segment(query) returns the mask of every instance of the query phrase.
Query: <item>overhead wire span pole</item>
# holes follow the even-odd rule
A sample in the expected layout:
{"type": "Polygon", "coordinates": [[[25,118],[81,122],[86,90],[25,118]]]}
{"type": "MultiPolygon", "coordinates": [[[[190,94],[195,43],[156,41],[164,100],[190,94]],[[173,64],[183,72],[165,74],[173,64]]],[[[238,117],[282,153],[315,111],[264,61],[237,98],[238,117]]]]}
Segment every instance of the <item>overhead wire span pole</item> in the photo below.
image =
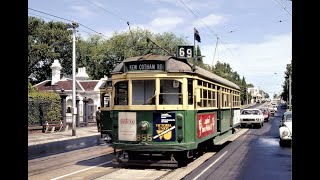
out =
{"type": "Polygon", "coordinates": [[[214,65],[214,61],[217,47],[219,38],[217,37],[216,45],[213,58],[212,65],[213,67],[214,65]]]}
{"type": "Polygon", "coordinates": [[[75,47],[76,29],[79,25],[75,22],[71,23],[73,24],[68,24],[68,27],[71,28],[72,28],[73,34],[73,47],[72,64],[72,75],[73,79],[72,84],[72,136],[76,136],[76,117],[77,113],[76,102],[76,82],[75,78],[76,68],[76,58],[75,47]]]}

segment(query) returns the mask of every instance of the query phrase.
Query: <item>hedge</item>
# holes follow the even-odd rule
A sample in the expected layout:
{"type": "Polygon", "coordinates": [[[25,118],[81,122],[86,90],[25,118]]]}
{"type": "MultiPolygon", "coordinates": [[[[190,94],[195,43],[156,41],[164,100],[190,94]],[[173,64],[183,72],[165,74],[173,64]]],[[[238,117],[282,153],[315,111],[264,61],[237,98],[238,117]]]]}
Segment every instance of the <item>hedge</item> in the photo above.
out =
{"type": "Polygon", "coordinates": [[[59,95],[55,93],[51,92],[29,92],[28,95],[28,125],[43,125],[47,120],[47,122],[60,120],[62,119],[61,114],[62,110],[61,103],[61,99],[59,95]]]}

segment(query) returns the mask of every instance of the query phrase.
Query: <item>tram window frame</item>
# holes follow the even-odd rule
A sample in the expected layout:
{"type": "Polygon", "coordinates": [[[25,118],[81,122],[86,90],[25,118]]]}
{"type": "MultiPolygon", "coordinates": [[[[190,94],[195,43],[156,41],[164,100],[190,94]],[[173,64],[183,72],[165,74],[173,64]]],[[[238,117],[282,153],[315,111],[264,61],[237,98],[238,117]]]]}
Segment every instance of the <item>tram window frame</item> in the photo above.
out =
{"type": "Polygon", "coordinates": [[[218,108],[216,103],[217,101],[216,94],[217,92],[216,85],[210,82],[206,82],[201,80],[198,80],[198,86],[200,90],[200,102],[198,102],[198,107],[201,108],[218,108]],[[210,98],[209,96],[210,93],[210,98]]]}
{"type": "Polygon", "coordinates": [[[160,77],[160,86],[159,101],[159,105],[182,105],[183,103],[183,95],[182,91],[183,83],[176,79],[161,79],[160,77]],[[179,86],[177,87],[173,87],[173,82],[178,82],[179,84],[179,86]],[[174,89],[178,89],[178,92],[170,92],[174,89]],[[177,101],[177,103],[173,102],[173,101],[176,97],[178,98],[177,101]]]}
{"type": "Polygon", "coordinates": [[[193,79],[187,79],[188,84],[186,85],[188,85],[187,89],[188,93],[188,105],[192,105],[193,103],[193,95],[194,97],[193,92],[193,79]]]}
{"type": "Polygon", "coordinates": [[[129,97],[128,86],[129,84],[127,80],[126,81],[122,81],[116,82],[114,86],[115,88],[114,106],[115,105],[128,105],[128,95],[129,97]],[[124,83],[127,85],[123,87],[120,87],[118,86],[122,84],[120,83],[124,83]],[[120,100],[119,94],[124,94],[122,98],[124,99],[122,101],[122,99],[120,100]],[[123,92],[120,92],[121,91],[123,92]]]}
{"type": "Polygon", "coordinates": [[[145,79],[141,80],[137,79],[131,81],[132,87],[131,92],[132,90],[132,95],[131,99],[132,101],[132,105],[155,105],[156,100],[155,102],[156,94],[155,96],[156,83],[155,79],[145,79]],[[138,94],[136,94],[140,92],[143,91],[143,95],[141,96],[138,94]],[[142,89],[134,90],[139,87],[143,88],[142,89]],[[139,97],[141,97],[144,99],[139,99],[139,97]],[[153,89],[150,88],[152,87],[153,89]],[[135,100],[134,98],[135,96],[135,100]]]}

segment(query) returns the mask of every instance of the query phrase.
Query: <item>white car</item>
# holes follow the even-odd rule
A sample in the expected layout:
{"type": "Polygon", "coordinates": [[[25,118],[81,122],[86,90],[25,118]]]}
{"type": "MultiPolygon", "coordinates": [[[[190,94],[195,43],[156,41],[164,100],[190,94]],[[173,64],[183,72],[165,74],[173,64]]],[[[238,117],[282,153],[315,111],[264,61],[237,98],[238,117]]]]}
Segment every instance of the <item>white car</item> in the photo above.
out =
{"type": "Polygon", "coordinates": [[[268,108],[272,116],[274,116],[274,115],[277,111],[277,106],[275,105],[269,105],[268,108]]]}
{"type": "Polygon", "coordinates": [[[243,127],[249,125],[259,125],[260,129],[263,125],[264,120],[264,116],[261,110],[259,109],[252,108],[250,109],[244,109],[241,111],[240,118],[240,126],[243,127]]]}
{"type": "Polygon", "coordinates": [[[280,123],[279,130],[280,142],[280,146],[282,146],[286,143],[291,143],[292,137],[292,111],[288,111],[283,114],[282,119],[280,123]]]}

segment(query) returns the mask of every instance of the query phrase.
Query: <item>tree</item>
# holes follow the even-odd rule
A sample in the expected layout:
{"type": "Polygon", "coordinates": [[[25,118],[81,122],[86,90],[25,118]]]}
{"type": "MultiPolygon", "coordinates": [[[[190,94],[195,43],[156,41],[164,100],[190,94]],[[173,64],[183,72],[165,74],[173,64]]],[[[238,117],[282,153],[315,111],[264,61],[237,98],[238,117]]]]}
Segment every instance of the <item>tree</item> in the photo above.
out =
{"type": "Polygon", "coordinates": [[[281,95],[282,99],[287,101],[288,100],[289,90],[289,76],[293,75],[292,74],[292,61],[289,65],[288,63],[286,67],[285,76],[284,74],[285,79],[282,86],[283,88],[282,94],[281,95]]]}
{"type": "Polygon", "coordinates": [[[112,71],[116,65],[128,57],[145,55],[150,53],[164,55],[169,55],[169,54],[157,46],[162,47],[172,54],[175,54],[177,46],[183,44],[188,43],[182,37],[178,37],[173,33],[167,33],[169,32],[154,34],[148,30],[136,29],[119,33],[115,32],[112,37],[108,39],[104,39],[100,36],[90,36],[87,41],[80,40],[82,41],[77,42],[79,51],[79,55],[76,55],[80,65],[88,67],[87,70],[88,75],[93,79],[99,79],[105,76],[110,76],[112,71]],[[158,45],[153,44],[148,38],[149,38],[158,45]]]}
{"type": "Polygon", "coordinates": [[[67,30],[67,24],[60,22],[44,22],[43,20],[33,17],[29,16],[28,19],[28,76],[33,76],[35,80],[31,83],[37,83],[49,79],[51,76],[51,71],[50,67],[54,59],[58,59],[64,68],[63,67],[62,72],[70,73],[72,68],[71,69],[72,51],[72,32],[67,30]]]}
{"type": "Polygon", "coordinates": [[[202,56],[201,51],[199,46],[198,44],[196,49],[197,61],[198,64],[203,64],[203,58],[200,56],[202,56]]]}

